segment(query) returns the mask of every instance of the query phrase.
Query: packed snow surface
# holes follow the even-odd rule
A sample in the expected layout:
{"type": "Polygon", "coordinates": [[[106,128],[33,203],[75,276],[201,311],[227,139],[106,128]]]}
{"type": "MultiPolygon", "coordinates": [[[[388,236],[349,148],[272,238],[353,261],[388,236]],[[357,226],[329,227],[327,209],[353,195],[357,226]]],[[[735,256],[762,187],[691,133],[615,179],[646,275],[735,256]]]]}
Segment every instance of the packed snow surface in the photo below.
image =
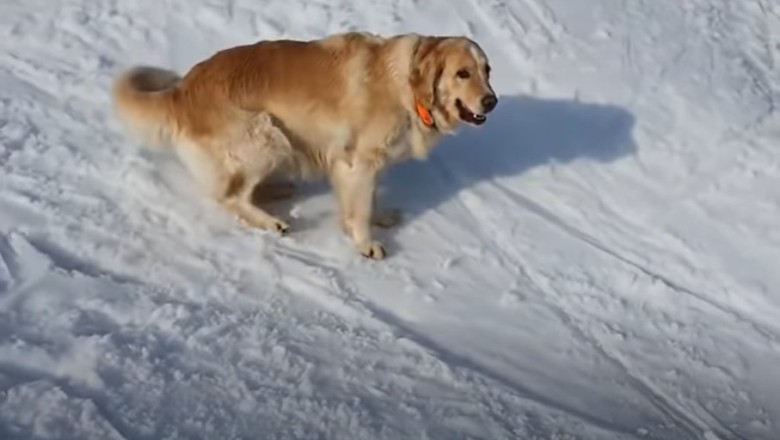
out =
{"type": "Polygon", "coordinates": [[[769,0],[270,0],[3,0],[0,9],[0,439],[713,439],[777,440],[780,435],[780,122],[776,108],[780,97],[780,2],[769,0]],[[405,210],[404,222],[393,230],[376,232],[388,246],[389,259],[377,263],[358,256],[337,225],[334,198],[325,185],[306,185],[294,200],[275,206],[295,229],[287,238],[243,227],[202,194],[173,155],[147,150],[126,135],[111,110],[108,91],[115,74],[133,64],[152,64],[185,72],[192,64],[225,47],[271,38],[314,38],[348,30],[470,35],[490,56],[500,105],[484,127],[466,129],[441,143],[429,161],[401,164],[384,178],[380,204],[405,210]]]}

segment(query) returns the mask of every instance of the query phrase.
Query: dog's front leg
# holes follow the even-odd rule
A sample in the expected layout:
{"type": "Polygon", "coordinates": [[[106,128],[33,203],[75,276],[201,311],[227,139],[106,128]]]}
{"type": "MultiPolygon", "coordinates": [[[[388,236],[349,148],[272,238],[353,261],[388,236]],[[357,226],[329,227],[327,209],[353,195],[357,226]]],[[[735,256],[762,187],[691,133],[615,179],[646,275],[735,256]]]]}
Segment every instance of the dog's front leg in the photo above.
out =
{"type": "Polygon", "coordinates": [[[373,240],[371,232],[374,196],[377,175],[374,166],[364,161],[356,160],[350,164],[344,161],[337,162],[333,168],[332,182],[339,201],[342,225],[346,233],[350,235],[356,246],[363,256],[374,259],[381,259],[385,257],[385,251],[382,245],[377,241],[373,240]]]}

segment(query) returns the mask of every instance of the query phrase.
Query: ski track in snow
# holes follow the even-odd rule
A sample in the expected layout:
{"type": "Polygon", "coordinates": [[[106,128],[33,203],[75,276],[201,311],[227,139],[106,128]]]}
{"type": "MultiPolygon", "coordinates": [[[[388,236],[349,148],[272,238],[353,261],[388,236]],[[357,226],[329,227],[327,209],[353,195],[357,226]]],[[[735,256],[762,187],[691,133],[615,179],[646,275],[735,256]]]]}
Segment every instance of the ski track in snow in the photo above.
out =
{"type": "Polygon", "coordinates": [[[780,277],[774,269],[779,258],[780,181],[777,54],[780,49],[780,3],[760,0],[625,1],[523,0],[352,1],[146,0],[9,0],[0,5],[0,265],[0,439],[340,438],[523,439],[775,439],[780,431],[780,277]],[[401,164],[384,179],[380,203],[403,208],[406,220],[398,229],[378,232],[392,255],[378,264],[358,258],[336,225],[333,197],[315,185],[291,202],[276,206],[295,229],[285,238],[240,227],[195,189],[181,166],[167,153],[139,148],[114,121],[107,93],[113,75],[133,63],[155,64],[182,71],[220,48],[264,38],[312,38],[357,28],[379,33],[408,32],[470,35],[491,57],[500,106],[482,129],[467,129],[442,143],[427,162],[401,164]]]}

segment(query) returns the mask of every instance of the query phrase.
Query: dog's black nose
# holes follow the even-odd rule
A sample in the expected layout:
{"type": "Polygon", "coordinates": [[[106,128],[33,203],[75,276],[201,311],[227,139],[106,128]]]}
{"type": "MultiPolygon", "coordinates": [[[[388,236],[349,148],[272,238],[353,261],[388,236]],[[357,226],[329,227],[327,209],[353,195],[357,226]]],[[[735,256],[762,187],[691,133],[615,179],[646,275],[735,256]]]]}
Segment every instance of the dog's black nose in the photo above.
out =
{"type": "Polygon", "coordinates": [[[483,112],[487,113],[493,110],[496,106],[498,102],[498,98],[492,94],[488,94],[482,98],[481,102],[483,107],[483,112]]]}

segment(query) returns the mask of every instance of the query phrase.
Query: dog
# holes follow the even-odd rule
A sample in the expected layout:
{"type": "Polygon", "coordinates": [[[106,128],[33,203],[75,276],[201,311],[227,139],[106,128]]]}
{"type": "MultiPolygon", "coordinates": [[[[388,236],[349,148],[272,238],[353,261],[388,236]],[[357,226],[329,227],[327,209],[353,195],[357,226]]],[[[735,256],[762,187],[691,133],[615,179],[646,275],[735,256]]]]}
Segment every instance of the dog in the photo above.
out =
{"type": "Polygon", "coordinates": [[[115,77],[111,93],[115,109],[126,126],[149,145],[171,146],[192,174],[218,202],[246,224],[286,234],[290,225],[253,203],[255,190],[288,193],[293,188],[275,179],[327,179],[336,194],[342,228],[361,255],[380,260],[387,255],[383,246],[372,237],[371,226],[395,223],[389,216],[373,212],[377,177],[391,165],[411,158],[423,161],[442,136],[454,133],[462,123],[480,127],[499,102],[490,82],[490,64],[486,54],[474,40],[460,36],[429,36],[414,33],[384,36],[363,32],[347,32],[313,40],[269,40],[225,49],[194,65],[184,76],[162,68],[142,65],[128,68],[115,77]]]}

